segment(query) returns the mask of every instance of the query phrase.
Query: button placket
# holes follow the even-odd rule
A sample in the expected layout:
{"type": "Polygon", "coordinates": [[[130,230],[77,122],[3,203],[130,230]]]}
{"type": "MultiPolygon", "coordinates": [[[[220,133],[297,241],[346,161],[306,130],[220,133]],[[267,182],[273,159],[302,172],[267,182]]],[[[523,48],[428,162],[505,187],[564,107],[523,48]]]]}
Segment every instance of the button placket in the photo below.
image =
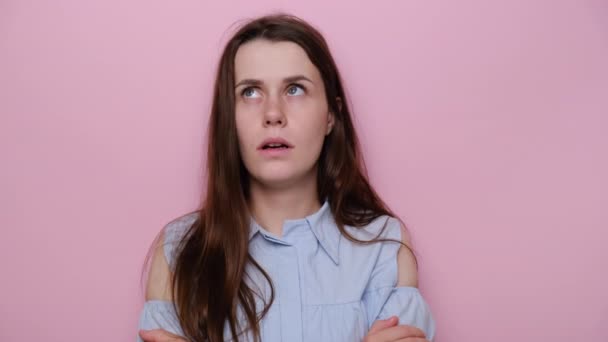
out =
{"type": "Polygon", "coordinates": [[[281,328],[283,341],[302,341],[303,332],[302,321],[302,303],[300,281],[300,268],[298,264],[298,257],[296,248],[293,246],[286,246],[283,250],[284,257],[281,263],[281,270],[284,282],[281,287],[281,328]]]}

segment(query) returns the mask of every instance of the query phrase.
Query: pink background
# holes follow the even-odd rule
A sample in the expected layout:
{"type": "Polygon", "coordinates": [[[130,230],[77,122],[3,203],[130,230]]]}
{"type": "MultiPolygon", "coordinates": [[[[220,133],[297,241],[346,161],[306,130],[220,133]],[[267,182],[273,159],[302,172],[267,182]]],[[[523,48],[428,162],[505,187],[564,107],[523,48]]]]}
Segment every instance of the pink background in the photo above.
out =
{"type": "Polygon", "coordinates": [[[139,277],[145,253],[156,233],[167,221],[196,207],[201,189],[203,141],[215,64],[230,25],[237,20],[277,9],[289,10],[318,26],[328,39],[347,83],[373,185],[410,226],[419,255],[422,290],[436,315],[439,342],[608,341],[608,47],[608,4],[604,1],[374,1],[369,3],[346,1],[243,1],[208,4],[201,1],[5,1],[0,2],[0,225],[3,237],[0,252],[0,341],[134,341],[143,293],[139,277]]]}

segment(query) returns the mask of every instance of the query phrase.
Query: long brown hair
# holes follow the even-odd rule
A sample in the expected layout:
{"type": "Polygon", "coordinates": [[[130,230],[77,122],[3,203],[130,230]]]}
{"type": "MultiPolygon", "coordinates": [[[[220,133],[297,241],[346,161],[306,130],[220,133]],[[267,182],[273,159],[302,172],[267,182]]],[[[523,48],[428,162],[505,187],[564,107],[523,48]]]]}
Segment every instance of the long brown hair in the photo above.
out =
{"type": "Polygon", "coordinates": [[[235,342],[244,331],[236,332],[240,325],[237,318],[237,306],[241,306],[246,317],[248,327],[259,340],[259,323],[274,301],[274,291],[270,277],[248,252],[250,215],[247,203],[249,196],[249,177],[240,155],[235,122],[234,61],[237,51],[241,45],[254,39],[294,42],[304,49],[312,63],[318,68],[323,79],[329,110],[335,114],[335,123],[332,132],[325,138],[317,166],[317,185],[319,202],[328,199],[334,219],[343,236],[356,243],[368,243],[389,240],[377,238],[371,241],[358,241],[345,231],[344,225],[363,227],[382,215],[397,217],[380,198],[370,185],[339,72],[325,39],[313,26],[294,16],[280,13],[261,17],[246,23],[228,41],[219,62],[214,88],[213,101],[208,129],[207,186],[198,214],[198,218],[183,237],[178,246],[172,284],[174,304],[179,321],[186,337],[194,341],[223,342],[224,325],[227,320],[235,342]],[[254,292],[244,281],[247,262],[259,269],[270,284],[271,296],[261,313],[256,312],[254,292]]]}

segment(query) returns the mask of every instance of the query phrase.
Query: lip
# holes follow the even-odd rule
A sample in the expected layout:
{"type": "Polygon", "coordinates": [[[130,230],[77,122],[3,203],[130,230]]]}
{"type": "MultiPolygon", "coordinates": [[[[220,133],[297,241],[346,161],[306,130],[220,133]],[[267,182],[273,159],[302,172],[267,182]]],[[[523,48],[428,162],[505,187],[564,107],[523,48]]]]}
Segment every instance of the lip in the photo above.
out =
{"type": "Polygon", "coordinates": [[[265,157],[280,157],[288,155],[290,153],[294,146],[286,140],[282,138],[278,137],[274,137],[266,139],[258,146],[257,150],[265,157]],[[271,143],[278,143],[283,144],[287,146],[287,148],[273,149],[263,149],[263,145],[264,146],[271,143]]]}
{"type": "Polygon", "coordinates": [[[263,146],[273,143],[277,143],[286,145],[288,147],[286,150],[293,148],[293,145],[286,140],[280,137],[271,137],[273,138],[268,138],[263,141],[257,148],[259,150],[267,151],[268,150],[263,150],[263,146]]]}

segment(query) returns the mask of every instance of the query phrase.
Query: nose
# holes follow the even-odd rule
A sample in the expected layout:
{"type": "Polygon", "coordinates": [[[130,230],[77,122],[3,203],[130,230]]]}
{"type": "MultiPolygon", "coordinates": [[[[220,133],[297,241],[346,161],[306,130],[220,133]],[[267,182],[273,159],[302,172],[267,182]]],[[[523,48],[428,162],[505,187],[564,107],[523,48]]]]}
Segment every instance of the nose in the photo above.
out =
{"type": "Polygon", "coordinates": [[[273,97],[269,97],[264,113],[264,126],[284,126],[286,123],[286,119],[280,100],[273,97]]]}

